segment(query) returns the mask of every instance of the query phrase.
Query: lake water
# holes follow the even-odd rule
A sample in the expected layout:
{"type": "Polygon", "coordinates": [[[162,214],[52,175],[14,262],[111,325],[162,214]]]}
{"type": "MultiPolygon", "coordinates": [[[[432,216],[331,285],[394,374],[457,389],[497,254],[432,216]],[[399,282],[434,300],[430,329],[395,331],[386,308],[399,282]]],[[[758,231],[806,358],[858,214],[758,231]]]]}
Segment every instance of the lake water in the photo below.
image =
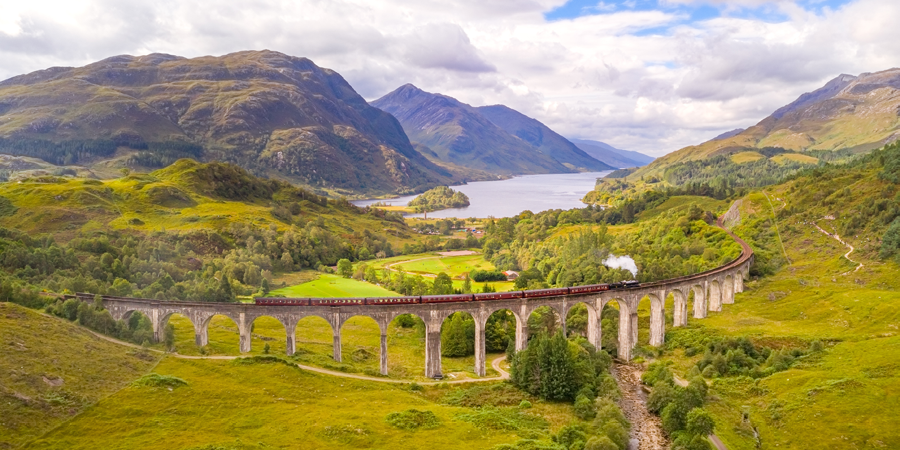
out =
{"type": "MultiPolygon", "coordinates": [[[[551,209],[564,209],[580,208],[586,206],[581,201],[585,194],[593,189],[597,178],[602,178],[610,171],[585,173],[528,175],[505,180],[474,182],[458,186],[450,186],[455,190],[461,191],[469,197],[470,203],[469,207],[442,210],[428,213],[428,218],[467,218],[471,217],[484,218],[491,216],[498,218],[515,216],[525,210],[529,210],[535,213],[551,209]]],[[[360,200],[350,202],[358,206],[367,206],[380,201],[391,205],[404,206],[417,196],[413,195],[384,200],[360,200]]],[[[411,214],[406,217],[422,217],[424,214],[411,214]]]]}

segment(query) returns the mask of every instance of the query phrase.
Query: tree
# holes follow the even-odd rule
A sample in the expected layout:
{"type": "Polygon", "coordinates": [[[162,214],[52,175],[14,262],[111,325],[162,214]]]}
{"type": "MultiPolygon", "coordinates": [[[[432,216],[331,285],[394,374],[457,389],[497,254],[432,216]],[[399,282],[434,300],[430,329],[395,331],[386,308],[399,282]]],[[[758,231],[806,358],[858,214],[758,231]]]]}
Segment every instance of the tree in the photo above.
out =
{"type": "Polygon", "coordinates": [[[454,313],[445,324],[442,328],[441,337],[441,355],[447,357],[459,357],[466,356],[468,352],[468,346],[465,325],[461,313],[454,313]]]}
{"type": "Polygon", "coordinates": [[[346,278],[348,278],[352,275],[353,271],[353,267],[351,262],[347,258],[343,258],[338,261],[337,268],[338,274],[346,278]]]}
{"type": "Polygon", "coordinates": [[[164,342],[166,349],[170,351],[174,350],[175,336],[175,329],[173,324],[169,323],[165,326],[164,335],[164,342]]]}
{"type": "Polygon", "coordinates": [[[262,278],[260,289],[263,295],[267,295],[269,292],[270,288],[268,280],[266,278],[262,278]]]}
{"type": "Polygon", "coordinates": [[[687,414],[686,423],[686,430],[690,433],[694,435],[706,436],[712,434],[716,425],[707,410],[700,408],[694,408],[687,414]]]}
{"type": "Polygon", "coordinates": [[[584,395],[578,395],[575,401],[574,406],[574,412],[577,417],[583,420],[589,420],[595,417],[596,413],[593,400],[584,395]]]}
{"type": "Polygon", "coordinates": [[[444,295],[453,293],[453,288],[452,281],[448,274],[441,272],[436,276],[433,286],[432,290],[433,294],[438,295],[444,295]]]}
{"type": "Polygon", "coordinates": [[[466,273],[464,279],[462,289],[462,293],[472,293],[472,288],[471,279],[468,273],[466,273]]]}
{"type": "Polygon", "coordinates": [[[647,401],[647,408],[650,412],[658,414],[670,403],[675,399],[675,391],[672,385],[662,381],[655,383],[647,401]]]}
{"type": "Polygon", "coordinates": [[[542,369],[540,397],[550,400],[570,400],[580,387],[575,382],[575,371],[574,364],[569,351],[568,342],[560,330],[552,338],[541,341],[539,350],[542,369]]]}
{"type": "Polygon", "coordinates": [[[232,302],[235,300],[235,296],[233,292],[231,287],[231,283],[227,275],[223,274],[221,275],[218,292],[220,302],[232,302]]]}

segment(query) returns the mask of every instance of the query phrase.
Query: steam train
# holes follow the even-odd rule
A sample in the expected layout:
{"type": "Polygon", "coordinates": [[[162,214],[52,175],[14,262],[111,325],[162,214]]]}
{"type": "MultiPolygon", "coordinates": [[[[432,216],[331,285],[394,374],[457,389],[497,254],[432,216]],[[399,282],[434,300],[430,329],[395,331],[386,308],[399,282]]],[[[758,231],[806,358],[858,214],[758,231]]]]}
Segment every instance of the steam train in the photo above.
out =
{"type": "Polygon", "coordinates": [[[257,305],[274,306],[323,306],[384,305],[483,301],[549,297],[573,294],[586,294],[606,291],[612,289],[628,289],[640,287],[640,283],[633,280],[616,283],[588,285],[582,286],[506,292],[488,293],[413,296],[391,297],[346,298],[300,298],[262,297],[254,299],[257,305]]]}

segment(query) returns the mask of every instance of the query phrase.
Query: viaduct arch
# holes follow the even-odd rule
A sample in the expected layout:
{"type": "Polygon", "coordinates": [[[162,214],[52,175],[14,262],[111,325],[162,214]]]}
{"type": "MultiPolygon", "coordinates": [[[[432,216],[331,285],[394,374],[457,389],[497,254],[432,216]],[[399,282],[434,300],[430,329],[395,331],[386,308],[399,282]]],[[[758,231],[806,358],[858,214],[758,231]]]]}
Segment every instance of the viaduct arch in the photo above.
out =
{"type": "MultiPolygon", "coordinates": [[[[504,309],[510,310],[516,318],[515,348],[522,351],[528,343],[527,318],[538,307],[549,306],[559,315],[564,330],[568,310],[578,303],[585,303],[588,311],[587,340],[597,348],[601,348],[601,328],[600,313],[608,302],[616,301],[620,309],[618,345],[620,359],[629,360],[637,342],[638,326],[637,306],[644,297],[650,297],[651,304],[650,345],[659,346],[665,342],[665,300],[671,293],[674,298],[674,327],[685,326],[688,320],[687,300],[690,293],[694,293],[693,318],[705,318],[709,311],[721,311],[723,304],[734,304],[734,294],[741,292],[753,260],[752,250],[745,242],[726,230],[742,247],[742,254],[733,261],[710,271],[688,276],[642,284],[638,288],[619,289],[587,294],[573,294],[552,297],[472,302],[384,305],[312,306],[275,306],[228,303],[202,303],[111,297],[102,297],[103,303],[114,319],[125,319],[134,312],[140,312],[150,318],[156,339],[160,340],[170,316],[177,313],[189,318],[194,327],[196,345],[208,345],[208,324],[214,315],[226,315],[237,324],[240,336],[240,352],[251,351],[251,325],[257,318],[266,316],[275,318],[285,327],[287,354],[292,355],[296,351],[295,333],[298,322],[305,317],[314,316],[321,317],[330,324],[333,332],[333,359],[341,362],[341,327],[348,319],[355,316],[371,317],[378,324],[380,331],[380,373],[388,375],[387,329],[390,322],[400,314],[415,314],[425,322],[425,375],[430,378],[441,374],[441,327],[445,318],[456,312],[467,312],[475,319],[475,371],[480,376],[486,375],[485,328],[487,319],[493,312],[504,309]]],[[[84,295],[83,300],[92,301],[94,296],[84,295]]]]}

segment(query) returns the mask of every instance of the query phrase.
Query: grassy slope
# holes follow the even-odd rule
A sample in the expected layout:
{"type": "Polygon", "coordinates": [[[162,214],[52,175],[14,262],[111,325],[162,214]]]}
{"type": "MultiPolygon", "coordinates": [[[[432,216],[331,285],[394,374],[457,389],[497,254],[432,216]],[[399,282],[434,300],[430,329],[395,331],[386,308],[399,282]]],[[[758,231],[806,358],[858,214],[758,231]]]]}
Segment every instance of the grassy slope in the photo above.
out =
{"type": "MultiPolygon", "coordinates": [[[[189,174],[199,165],[183,160],[168,168],[144,175],[133,175],[113,180],[78,179],[58,177],[47,177],[0,184],[0,195],[10,200],[20,210],[13,216],[0,218],[0,225],[25,231],[40,233],[52,232],[61,237],[71,236],[78,232],[102,229],[132,229],[145,232],[161,229],[171,230],[226,229],[233,223],[244,223],[263,228],[274,226],[283,231],[289,226],[275,218],[271,212],[271,201],[244,202],[219,199],[202,193],[203,186],[195,185],[189,174]]],[[[346,235],[356,231],[368,230],[381,235],[388,229],[399,245],[413,240],[399,237],[409,235],[395,223],[383,221],[369,215],[360,215],[330,206],[326,208],[303,199],[300,203],[302,218],[322,217],[327,227],[337,233],[346,235]]]]}
{"type": "Polygon", "coordinates": [[[118,390],[150,369],[156,362],[157,357],[136,352],[132,349],[102,340],[89,333],[62,320],[44,316],[34,311],[10,303],[0,303],[0,342],[3,346],[0,358],[0,448],[15,448],[69,419],[97,401],[118,390]],[[55,386],[50,383],[61,379],[62,385],[55,386]]]}
{"type": "MultiPolygon", "coordinates": [[[[516,440],[510,433],[481,428],[455,419],[456,414],[472,410],[433,403],[428,400],[429,395],[409,391],[402,386],[364,382],[318,375],[280,364],[239,365],[228,361],[190,361],[167,358],[156,369],[157,373],[180,377],[189,384],[171,391],[164,388],[130,387],[103,401],[86,413],[27,447],[34,449],[74,449],[85,448],[124,449],[184,449],[210,445],[241,449],[274,448],[334,449],[349,448],[486,448],[496,444],[516,440]],[[433,430],[401,431],[392,427],[384,421],[386,414],[412,408],[434,412],[443,423],[433,430]]],[[[547,416],[557,428],[552,418],[559,417],[569,420],[565,405],[548,405],[539,403],[533,411],[547,416]]]]}
{"type": "MultiPolygon", "coordinates": [[[[816,339],[829,343],[824,353],[802,361],[791,369],[761,380],[756,387],[752,381],[736,379],[718,380],[713,385],[714,402],[710,405],[717,419],[717,432],[732,450],[756,448],[751,429],[739,419],[742,408],[749,407],[752,424],[758,428],[763,448],[808,448],[814,442],[816,448],[900,448],[900,432],[892,425],[900,411],[900,366],[896,362],[900,356],[900,311],[895,307],[900,301],[898,269],[894,263],[883,263],[873,259],[875,235],[860,234],[848,240],[860,249],[850,257],[865,264],[861,271],[852,272],[856,265],[842,257],[847,248],[809,225],[798,223],[797,217],[788,217],[777,222],[788,256],[793,263],[773,276],[747,284],[747,290],[736,297],[736,303],[703,320],[690,320],[702,331],[723,335],[747,336],[772,346],[804,346],[816,339]]],[[[870,175],[866,177],[846,177],[828,182],[839,189],[845,185],[852,186],[855,196],[837,204],[835,208],[848,212],[858,206],[858,201],[872,195],[879,185],[870,175]]],[[[772,214],[772,208],[779,209],[782,204],[773,198],[771,206],[761,193],[747,196],[743,210],[745,219],[772,214]]],[[[802,194],[789,195],[786,184],[769,190],[769,197],[788,199],[788,205],[797,208],[805,207],[809,215],[818,219],[830,212],[828,208],[804,206],[802,194]]],[[[699,357],[687,358],[677,349],[676,365],[683,373],[699,357]]],[[[816,220],[823,228],[830,229],[828,220],[816,220]]]]}

